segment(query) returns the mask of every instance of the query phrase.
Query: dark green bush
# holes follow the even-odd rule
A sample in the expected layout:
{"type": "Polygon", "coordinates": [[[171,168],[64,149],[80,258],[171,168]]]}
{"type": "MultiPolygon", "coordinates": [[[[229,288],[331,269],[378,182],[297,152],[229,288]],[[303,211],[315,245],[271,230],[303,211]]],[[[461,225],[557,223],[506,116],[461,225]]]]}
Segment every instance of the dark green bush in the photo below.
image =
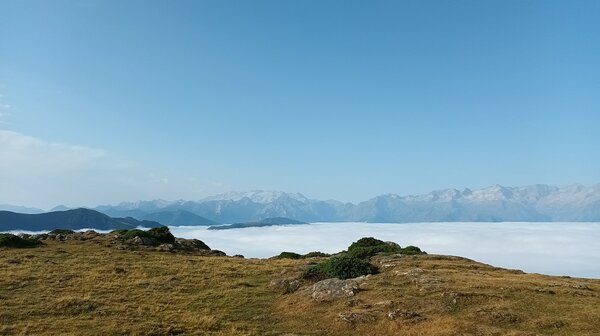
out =
{"type": "Polygon", "coordinates": [[[415,246],[408,246],[404,248],[403,248],[400,253],[402,254],[409,255],[417,255],[426,254],[426,252],[424,252],[419,248],[415,246]]]}
{"type": "Polygon", "coordinates": [[[128,240],[133,239],[136,237],[143,237],[156,239],[157,243],[175,243],[175,238],[170,231],[168,227],[164,226],[163,227],[153,228],[146,231],[138,229],[126,230],[115,230],[111,232],[113,233],[120,234],[124,240],[128,240]]]}
{"type": "Polygon", "coordinates": [[[377,267],[364,260],[346,255],[344,256],[333,257],[307,269],[303,272],[302,277],[305,279],[317,281],[329,278],[334,278],[345,279],[358,277],[363,275],[376,274],[378,271],[377,267]]]}
{"type": "Polygon", "coordinates": [[[348,255],[353,257],[360,258],[368,258],[376,255],[381,253],[388,254],[396,253],[400,253],[402,249],[399,245],[392,243],[387,243],[378,239],[371,237],[366,237],[360,239],[349,246],[348,251],[348,255]]]}
{"type": "Polygon", "coordinates": [[[297,253],[291,252],[283,252],[273,258],[278,259],[301,259],[303,256],[297,253]]]}
{"type": "Polygon", "coordinates": [[[322,257],[328,257],[331,255],[318,251],[313,251],[315,252],[310,252],[301,257],[303,258],[307,258],[322,257]]]}
{"type": "Polygon", "coordinates": [[[401,246],[392,242],[387,242],[371,237],[365,237],[351,244],[347,251],[347,255],[358,258],[368,258],[380,254],[398,254],[415,255],[426,254],[422,251],[417,247],[413,246],[409,246],[405,248],[401,248],[401,246]]]}
{"type": "Polygon", "coordinates": [[[124,229],[117,229],[119,230],[114,230],[109,233],[114,234],[122,235],[128,232],[130,230],[124,229]]]}
{"type": "Polygon", "coordinates": [[[354,242],[349,246],[348,251],[349,251],[356,248],[363,247],[368,247],[385,245],[386,244],[384,241],[371,237],[364,237],[355,242],[354,242]]]}
{"type": "Polygon", "coordinates": [[[150,238],[153,236],[147,231],[136,229],[131,229],[133,230],[128,230],[122,234],[122,236],[125,240],[129,240],[134,238],[137,237],[145,237],[150,238]]]}
{"type": "Polygon", "coordinates": [[[148,233],[160,243],[173,243],[175,242],[175,238],[171,232],[170,231],[168,227],[164,226],[163,227],[153,228],[149,230],[148,229],[148,233]]]}
{"type": "Polygon", "coordinates": [[[50,230],[49,234],[56,234],[54,235],[62,234],[64,235],[69,234],[73,234],[74,232],[73,230],[67,229],[55,229],[51,231],[50,230]]]}
{"type": "Polygon", "coordinates": [[[23,248],[35,247],[42,245],[42,242],[34,239],[25,239],[12,234],[0,234],[0,247],[23,248]]]}

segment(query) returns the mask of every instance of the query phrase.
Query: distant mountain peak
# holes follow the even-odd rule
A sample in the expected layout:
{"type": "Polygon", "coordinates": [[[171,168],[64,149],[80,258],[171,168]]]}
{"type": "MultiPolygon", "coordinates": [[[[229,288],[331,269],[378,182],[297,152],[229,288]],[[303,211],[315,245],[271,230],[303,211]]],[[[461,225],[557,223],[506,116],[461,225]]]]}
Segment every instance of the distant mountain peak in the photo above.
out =
{"type": "Polygon", "coordinates": [[[239,201],[246,198],[253,202],[262,204],[271,203],[281,198],[288,198],[304,202],[309,200],[305,196],[299,193],[288,193],[280,191],[252,190],[253,191],[239,192],[231,192],[220,194],[202,199],[201,202],[208,201],[239,201]]]}

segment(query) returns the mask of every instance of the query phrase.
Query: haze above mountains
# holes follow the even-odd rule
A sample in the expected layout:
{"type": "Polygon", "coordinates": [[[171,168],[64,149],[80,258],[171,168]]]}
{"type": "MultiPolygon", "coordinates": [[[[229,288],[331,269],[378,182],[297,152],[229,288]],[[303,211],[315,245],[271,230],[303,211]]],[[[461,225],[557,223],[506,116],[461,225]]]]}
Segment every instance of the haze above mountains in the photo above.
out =
{"type": "MultiPolygon", "coordinates": [[[[600,221],[600,184],[592,186],[574,185],[563,187],[544,185],[535,185],[520,187],[506,187],[498,185],[475,190],[467,189],[462,190],[450,189],[435,191],[427,194],[403,196],[392,194],[381,195],[357,204],[310,199],[299,193],[288,193],[277,191],[265,191],[235,192],[213,196],[197,201],[178,200],[173,202],[161,200],[126,202],[115,205],[102,205],[93,209],[112,217],[131,217],[141,220],[157,221],[165,225],[213,225],[217,223],[235,223],[256,221],[276,217],[285,217],[307,222],[394,222],[493,221],[600,221]]],[[[23,207],[0,205],[0,209],[26,213],[42,212],[42,210],[23,207]]],[[[63,206],[57,206],[54,211],[68,209],[63,206]]]]}

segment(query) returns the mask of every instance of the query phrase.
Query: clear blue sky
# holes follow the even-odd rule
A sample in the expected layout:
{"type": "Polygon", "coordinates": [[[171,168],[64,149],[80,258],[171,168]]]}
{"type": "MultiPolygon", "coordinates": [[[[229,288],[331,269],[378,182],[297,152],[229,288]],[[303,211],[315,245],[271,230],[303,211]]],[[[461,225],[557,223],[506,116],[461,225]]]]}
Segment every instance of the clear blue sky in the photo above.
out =
{"type": "Polygon", "coordinates": [[[152,198],[195,198],[230,190],[268,189],[301,192],[311,197],[357,201],[388,192],[411,194],[449,187],[481,187],[497,183],[506,185],[600,183],[600,1],[220,1],[0,1],[0,129],[5,131],[1,184],[15,184],[10,191],[0,192],[0,203],[28,203],[41,206],[62,203],[74,205],[152,198]],[[62,185],[63,194],[43,191],[62,185]],[[78,147],[89,158],[78,160],[78,147]]]}

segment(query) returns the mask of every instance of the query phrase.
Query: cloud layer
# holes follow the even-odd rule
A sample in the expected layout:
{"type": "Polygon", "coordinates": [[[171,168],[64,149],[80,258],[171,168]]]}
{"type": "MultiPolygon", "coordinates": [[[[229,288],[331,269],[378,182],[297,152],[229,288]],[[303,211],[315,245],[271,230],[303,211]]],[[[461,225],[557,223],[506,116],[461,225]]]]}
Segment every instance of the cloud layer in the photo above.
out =
{"type": "Polygon", "coordinates": [[[361,237],[370,236],[385,240],[394,241],[402,245],[416,245],[433,254],[445,254],[462,256],[496,266],[546,274],[600,278],[600,247],[597,243],[600,232],[600,223],[432,223],[398,224],[334,223],[322,223],[318,224],[239,229],[213,231],[198,227],[176,227],[171,229],[176,236],[201,239],[213,248],[222,250],[229,254],[242,254],[248,257],[268,257],[276,255],[283,251],[291,251],[301,253],[316,251],[332,253],[340,251],[361,237]]]}

